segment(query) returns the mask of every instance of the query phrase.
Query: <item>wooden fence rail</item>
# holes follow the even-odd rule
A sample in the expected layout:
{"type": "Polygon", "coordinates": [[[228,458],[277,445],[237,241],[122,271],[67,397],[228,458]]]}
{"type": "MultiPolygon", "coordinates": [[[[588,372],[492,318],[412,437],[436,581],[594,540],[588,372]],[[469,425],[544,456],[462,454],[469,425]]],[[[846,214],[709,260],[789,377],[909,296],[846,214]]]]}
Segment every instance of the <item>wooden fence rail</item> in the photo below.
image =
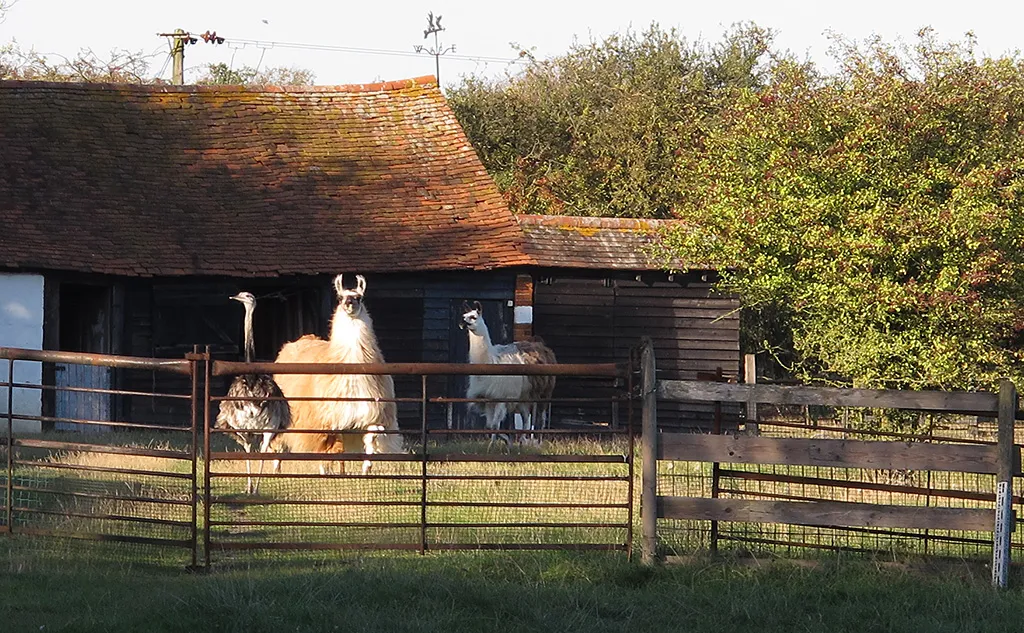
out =
{"type": "Polygon", "coordinates": [[[645,339],[641,356],[643,406],[642,463],[642,557],[648,564],[657,558],[657,518],[787,524],[830,527],[839,526],[956,530],[993,533],[993,585],[1006,587],[1011,533],[1016,519],[1011,509],[1013,475],[1021,472],[1020,453],[1012,441],[1017,399],[1015,385],[1003,380],[999,394],[958,392],[849,389],[656,380],[654,350],[645,339]],[[663,496],[657,490],[657,463],[658,459],[713,463],[768,464],[845,468],[947,471],[996,475],[995,509],[885,505],[836,501],[799,501],[663,496]],[[657,425],[657,401],[684,401],[823,405],[827,406],[904,409],[997,417],[1000,425],[997,445],[932,444],[919,442],[786,438],[691,434],[659,432],[657,425]]]}

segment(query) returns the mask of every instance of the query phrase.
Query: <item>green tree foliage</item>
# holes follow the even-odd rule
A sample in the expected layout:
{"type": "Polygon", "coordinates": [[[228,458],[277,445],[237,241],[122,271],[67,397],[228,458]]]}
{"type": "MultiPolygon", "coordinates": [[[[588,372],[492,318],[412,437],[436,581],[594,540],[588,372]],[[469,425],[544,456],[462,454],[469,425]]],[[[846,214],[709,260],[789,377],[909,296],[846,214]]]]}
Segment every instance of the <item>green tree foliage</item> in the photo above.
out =
{"type": "Polygon", "coordinates": [[[196,83],[201,84],[232,85],[261,86],[265,85],[288,86],[308,86],[314,84],[315,76],[313,72],[307,69],[279,67],[261,70],[248,66],[244,66],[238,69],[234,69],[223,63],[208,64],[206,72],[196,83]]]}
{"type": "Polygon", "coordinates": [[[641,34],[614,35],[603,42],[574,45],[567,54],[547,61],[532,60],[522,74],[495,81],[468,78],[448,96],[462,125],[515,212],[668,218],[686,194],[675,170],[681,152],[699,145],[706,119],[719,109],[719,93],[726,87],[758,88],[763,80],[762,60],[772,35],[754,26],[739,26],[715,47],[688,43],[674,31],[664,31],[655,25],[641,34]]]}
{"type": "Polygon", "coordinates": [[[1024,252],[1024,62],[1018,56],[987,58],[976,55],[973,38],[942,43],[925,29],[911,46],[894,46],[877,39],[858,45],[836,37],[833,52],[838,70],[825,76],[814,65],[771,50],[771,34],[748,24],[734,29],[715,45],[692,45],[658,27],[572,48],[567,54],[548,61],[532,61],[523,73],[494,83],[471,78],[449,95],[460,121],[515,212],[678,218],[682,225],[665,240],[664,254],[725,270],[723,289],[738,293],[746,306],[747,351],[766,350],[798,377],[872,387],[990,388],[999,376],[1024,376],[1024,252]]]}
{"type": "Polygon", "coordinates": [[[685,153],[676,168],[678,182],[693,193],[675,211],[688,227],[673,232],[666,250],[723,267],[733,265],[724,286],[741,294],[747,306],[782,323],[792,336],[794,369],[805,378],[832,376],[866,386],[966,388],[991,387],[1000,375],[1022,376],[1024,333],[1024,243],[1024,61],[1016,58],[976,59],[972,42],[940,43],[923,30],[914,49],[898,49],[876,40],[862,47],[839,40],[835,51],[842,71],[826,80],[788,62],[773,64],[767,86],[742,89],[707,130],[702,151],[685,153]]]}

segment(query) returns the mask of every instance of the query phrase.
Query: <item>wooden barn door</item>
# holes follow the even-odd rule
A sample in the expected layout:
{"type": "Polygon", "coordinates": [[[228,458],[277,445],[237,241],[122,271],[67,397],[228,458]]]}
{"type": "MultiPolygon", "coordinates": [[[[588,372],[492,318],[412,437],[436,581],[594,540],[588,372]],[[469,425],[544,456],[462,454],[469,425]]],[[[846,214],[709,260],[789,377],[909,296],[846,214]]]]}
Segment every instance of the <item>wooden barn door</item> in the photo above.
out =
{"type": "MultiPolygon", "coordinates": [[[[60,288],[60,323],[59,342],[61,350],[68,351],[103,354],[110,353],[111,327],[111,288],[104,286],[62,284],[60,288]]],[[[112,383],[112,368],[98,366],[57,363],[55,367],[55,384],[58,388],[55,397],[55,413],[57,418],[76,420],[112,421],[111,395],[106,393],[71,391],[61,391],[61,387],[100,389],[110,390],[112,383]]],[[[108,431],[111,427],[100,425],[90,425],[71,422],[55,422],[55,430],[90,432],[108,431]]]]}

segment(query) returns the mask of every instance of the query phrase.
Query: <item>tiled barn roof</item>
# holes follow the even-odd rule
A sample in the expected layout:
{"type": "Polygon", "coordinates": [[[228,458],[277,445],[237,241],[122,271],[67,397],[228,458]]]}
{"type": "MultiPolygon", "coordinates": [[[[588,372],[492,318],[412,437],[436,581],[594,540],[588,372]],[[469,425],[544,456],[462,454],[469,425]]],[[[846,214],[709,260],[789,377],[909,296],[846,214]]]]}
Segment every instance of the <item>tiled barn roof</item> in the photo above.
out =
{"type": "Polygon", "coordinates": [[[261,88],[0,82],[0,269],[54,269],[136,276],[169,275],[269,276],[318,273],[482,269],[529,264],[520,230],[431,77],[379,84],[308,88],[261,88]]]}
{"type": "MultiPolygon", "coordinates": [[[[651,248],[658,230],[671,224],[671,220],[656,220],[570,216],[520,215],[516,216],[524,234],[526,251],[539,266],[583,269],[652,270],[666,269],[666,265],[652,257],[651,248]]],[[[671,267],[679,269],[699,266],[689,266],[678,260],[671,267]]]]}

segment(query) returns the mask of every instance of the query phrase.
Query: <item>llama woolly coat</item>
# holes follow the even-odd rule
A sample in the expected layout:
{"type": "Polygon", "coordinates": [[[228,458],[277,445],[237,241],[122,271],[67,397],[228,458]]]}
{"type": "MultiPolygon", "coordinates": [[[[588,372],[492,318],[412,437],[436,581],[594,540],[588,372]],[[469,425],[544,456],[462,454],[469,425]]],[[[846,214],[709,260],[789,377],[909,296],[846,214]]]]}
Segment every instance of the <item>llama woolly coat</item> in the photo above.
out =
{"type": "MultiPolygon", "coordinates": [[[[275,379],[290,402],[292,410],[292,429],[335,431],[364,431],[375,425],[389,431],[398,429],[396,403],[376,400],[348,401],[293,400],[295,397],[393,399],[395,395],[393,378],[387,375],[332,374],[277,374],[275,379]]],[[[283,346],[276,359],[277,363],[383,363],[384,359],[374,334],[372,320],[363,307],[355,317],[339,307],[332,318],[331,338],[326,341],[309,334],[283,346]]],[[[345,442],[337,434],[288,433],[280,435],[274,448],[298,452],[342,452],[345,442]]],[[[401,437],[395,434],[379,435],[380,452],[397,452],[401,450],[401,437]]]]}

